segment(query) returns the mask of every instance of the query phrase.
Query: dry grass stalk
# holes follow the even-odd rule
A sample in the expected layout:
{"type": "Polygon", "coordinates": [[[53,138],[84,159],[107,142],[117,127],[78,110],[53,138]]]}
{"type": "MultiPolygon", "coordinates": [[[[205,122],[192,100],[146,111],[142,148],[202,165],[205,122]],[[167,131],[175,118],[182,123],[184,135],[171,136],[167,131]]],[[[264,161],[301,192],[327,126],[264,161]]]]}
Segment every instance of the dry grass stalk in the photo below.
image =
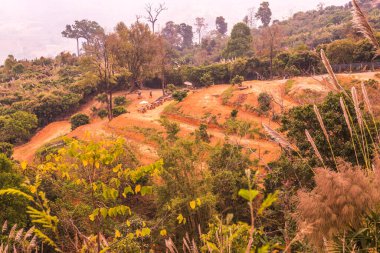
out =
{"type": "Polygon", "coordinates": [[[31,249],[35,248],[37,245],[37,236],[35,235],[30,242],[28,248],[28,250],[31,249]]]}
{"type": "Polygon", "coordinates": [[[374,114],[371,103],[370,102],[367,91],[363,82],[361,84],[361,88],[363,96],[364,102],[366,106],[367,110],[368,110],[372,117],[374,117],[374,114]]]}
{"type": "Polygon", "coordinates": [[[315,143],[308,130],[305,130],[305,133],[309,142],[313,148],[314,151],[317,156],[323,165],[324,165],[324,162],[322,157],[315,143]]]}
{"type": "Polygon", "coordinates": [[[317,106],[315,104],[313,107],[315,113],[317,117],[317,119],[325,136],[328,141],[330,140],[330,139],[325,126],[321,115],[317,106]]]}
{"type": "Polygon", "coordinates": [[[344,117],[350,133],[351,137],[353,137],[353,132],[349,118],[347,110],[342,97],[340,97],[340,105],[344,114],[344,117]]]}
{"type": "Polygon", "coordinates": [[[286,139],[277,132],[265,124],[262,124],[263,127],[266,132],[273,140],[279,144],[284,148],[288,150],[298,151],[286,140],[286,139]]]}
{"type": "Polygon", "coordinates": [[[340,85],[338,80],[335,74],[327,57],[323,49],[321,49],[321,56],[322,62],[326,69],[329,75],[333,82],[331,86],[328,87],[332,89],[332,90],[337,91],[341,90],[347,97],[348,95],[344,88],[340,85]]]}
{"type": "Polygon", "coordinates": [[[8,225],[7,219],[3,224],[2,228],[2,232],[0,233],[4,233],[7,229],[8,225]]]}
{"type": "Polygon", "coordinates": [[[170,237],[169,239],[167,239],[165,240],[165,244],[166,248],[171,252],[169,253],[178,253],[178,251],[174,243],[170,237]]]}
{"type": "Polygon", "coordinates": [[[353,23],[355,27],[361,33],[370,41],[377,50],[377,54],[379,54],[380,50],[380,44],[376,37],[373,29],[369,23],[367,18],[363,12],[362,11],[356,0],[352,0],[353,10],[352,9],[353,17],[353,23]]]}
{"type": "Polygon", "coordinates": [[[310,192],[302,190],[298,192],[298,199],[297,210],[294,216],[297,221],[299,231],[308,230],[308,226],[313,225],[313,229],[310,234],[306,234],[307,240],[317,248],[323,248],[323,241],[324,237],[328,241],[349,227],[355,228],[360,227],[361,217],[380,204],[379,183],[380,178],[373,173],[367,173],[359,167],[353,167],[350,163],[340,162],[336,172],[325,169],[316,169],[315,181],[316,185],[314,189],[310,192]]]}
{"type": "Polygon", "coordinates": [[[15,240],[16,242],[20,241],[23,233],[24,231],[24,229],[22,228],[16,233],[15,240]]]}
{"type": "Polygon", "coordinates": [[[9,239],[13,239],[15,237],[15,233],[17,226],[17,224],[14,224],[10,231],[9,235],[8,236],[9,239]]]}
{"type": "Polygon", "coordinates": [[[24,241],[27,240],[31,235],[32,237],[33,231],[34,233],[35,226],[31,227],[25,234],[23,239],[24,241]]]}
{"type": "Polygon", "coordinates": [[[352,87],[351,92],[354,105],[354,107],[357,118],[359,125],[361,131],[363,131],[363,117],[361,112],[358,98],[356,88],[354,87],[352,87]]]}

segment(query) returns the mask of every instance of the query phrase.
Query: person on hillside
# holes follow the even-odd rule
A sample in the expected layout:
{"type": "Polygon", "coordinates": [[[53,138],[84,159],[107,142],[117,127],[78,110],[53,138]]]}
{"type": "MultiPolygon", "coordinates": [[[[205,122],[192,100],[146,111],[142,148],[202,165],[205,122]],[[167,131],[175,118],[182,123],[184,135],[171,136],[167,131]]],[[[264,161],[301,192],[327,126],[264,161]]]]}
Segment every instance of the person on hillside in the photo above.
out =
{"type": "Polygon", "coordinates": [[[152,92],[151,90],[149,95],[151,99],[153,97],[152,92]]]}

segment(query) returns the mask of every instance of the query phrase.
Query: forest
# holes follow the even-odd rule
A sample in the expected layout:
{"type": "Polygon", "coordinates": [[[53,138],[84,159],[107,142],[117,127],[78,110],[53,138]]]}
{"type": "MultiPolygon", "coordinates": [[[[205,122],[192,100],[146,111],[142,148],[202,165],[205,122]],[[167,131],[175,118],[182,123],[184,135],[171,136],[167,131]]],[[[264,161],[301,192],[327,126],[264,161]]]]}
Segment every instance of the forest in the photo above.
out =
{"type": "Polygon", "coordinates": [[[64,51],[54,57],[41,56],[35,59],[17,59],[10,54],[0,68],[0,253],[21,252],[131,252],[199,253],[334,252],[380,252],[380,72],[378,67],[380,51],[380,1],[354,0],[343,6],[325,6],[321,4],[314,10],[296,13],[284,20],[273,20],[270,2],[263,1],[258,8],[250,8],[240,22],[230,26],[222,15],[215,18],[215,25],[207,24],[204,17],[197,17],[194,25],[169,21],[160,29],[156,23],[170,6],[147,4],[145,8],[146,17],[137,16],[133,24],[117,23],[111,32],[89,19],[77,20],[56,32],[76,45],[76,53],[64,51]]]}

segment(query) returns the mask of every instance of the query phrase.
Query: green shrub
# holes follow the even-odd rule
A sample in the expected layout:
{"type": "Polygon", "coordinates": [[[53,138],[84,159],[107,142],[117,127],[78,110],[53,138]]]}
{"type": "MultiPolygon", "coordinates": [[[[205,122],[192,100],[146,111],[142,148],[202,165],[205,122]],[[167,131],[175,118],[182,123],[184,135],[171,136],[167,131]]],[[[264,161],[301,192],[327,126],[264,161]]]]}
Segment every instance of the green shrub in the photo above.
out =
{"type": "Polygon", "coordinates": [[[117,117],[127,112],[125,108],[121,106],[118,106],[112,109],[112,113],[113,117],[117,117]]]}
{"type": "Polygon", "coordinates": [[[127,103],[127,99],[123,96],[117,96],[119,97],[115,97],[114,102],[115,105],[118,106],[126,105],[127,103]]]}
{"type": "Polygon", "coordinates": [[[370,87],[374,89],[377,89],[379,84],[379,83],[378,81],[373,79],[369,79],[369,80],[364,81],[364,85],[368,87],[370,87]]]}
{"type": "Polygon", "coordinates": [[[239,75],[236,75],[231,81],[231,82],[234,86],[235,84],[241,86],[244,80],[244,77],[239,75]]]}
{"type": "Polygon", "coordinates": [[[13,145],[9,143],[5,142],[0,142],[0,153],[4,153],[9,159],[13,154],[13,145]]]}
{"type": "Polygon", "coordinates": [[[84,125],[89,124],[90,120],[88,115],[79,113],[74,115],[70,118],[71,126],[72,131],[80,126],[84,125]]]}
{"type": "Polygon", "coordinates": [[[214,82],[214,80],[211,74],[212,73],[206,72],[208,73],[203,74],[201,78],[200,79],[201,83],[205,86],[208,86],[213,84],[214,82]]]}
{"type": "Polygon", "coordinates": [[[37,125],[37,117],[33,114],[23,111],[17,111],[13,113],[5,116],[0,116],[0,142],[19,143],[23,142],[29,139],[32,133],[36,129],[37,125]]]}
{"type": "Polygon", "coordinates": [[[284,70],[285,74],[288,76],[298,76],[302,73],[300,71],[296,66],[292,65],[290,66],[286,66],[284,70]]]}
{"type": "Polygon", "coordinates": [[[291,79],[290,79],[286,81],[285,86],[285,94],[288,94],[291,90],[294,85],[295,81],[291,79]]]}
{"type": "Polygon", "coordinates": [[[178,89],[177,88],[174,84],[168,84],[166,87],[166,89],[173,93],[174,92],[178,89]]]}
{"type": "Polygon", "coordinates": [[[182,90],[182,92],[180,89],[179,91],[175,91],[172,96],[173,96],[173,99],[180,102],[187,96],[187,91],[182,90]]]}
{"type": "Polygon", "coordinates": [[[108,111],[106,109],[102,109],[98,111],[97,115],[102,119],[108,116],[108,111]]]}
{"type": "Polygon", "coordinates": [[[25,68],[23,64],[20,63],[16,65],[12,68],[12,72],[17,75],[18,75],[22,74],[25,70],[25,68]]]}
{"type": "Polygon", "coordinates": [[[272,99],[270,95],[268,93],[264,92],[262,93],[260,93],[258,99],[259,104],[259,108],[262,112],[266,112],[270,110],[271,108],[271,103],[272,99]]]}
{"type": "Polygon", "coordinates": [[[229,102],[229,100],[233,95],[233,89],[234,88],[230,87],[224,91],[223,92],[221,95],[222,99],[222,104],[225,105],[229,102]]]}
{"type": "MultiPolygon", "coordinates": [[[[0,220],[2,224],[6,220],[11,224],[18,224],[20,228],[27,223],[28,219],[26,214],[26,210],[27,202],[23,199],[16,196],[6,196],[2,195],[0,198],[0,220]]],[[[0,189],[14,188],[18,189],[22,189],[21,186],[24,180],[23,175],[18,173],[12,162],[5,154],[0,154],[0,189]]]]}
{"type": "Polygon", "coordinates": [[[37,95],[37,101],[31,104],[32,109],[33,113],[37,115],[40,127],[54,121],[57,117],[59,115],[70,112],[79,107],[79,103],[83,97],[79,94],[71,93],[67,93],[63,91],[59,90],[55,90],[49,93],[44,93],[37,95]]]}
{"type": "Polygon", "coordinates": [[[101,103],[107,103],[108,101],[108,95],[105,93],[100,93],[102,94],[98,94],[95,98],[95,100],[101,103]]]}
{"type": "Polygon", "coordinates": [[[195,130],[195,134],[197,142],[198,141],[203,141],[207,143],[211,142],[210,141],[210,138],[207,132],[208,127],[207,125],[202,123],[202,125],[201,123],[198,130],[195,130]]]}
{"type": "Polygon", "coordinates": [[[231,111],[231,115],[230,113],[231,118],[236,118],[238,113],[238,110],[234,109],[231,111]]]}

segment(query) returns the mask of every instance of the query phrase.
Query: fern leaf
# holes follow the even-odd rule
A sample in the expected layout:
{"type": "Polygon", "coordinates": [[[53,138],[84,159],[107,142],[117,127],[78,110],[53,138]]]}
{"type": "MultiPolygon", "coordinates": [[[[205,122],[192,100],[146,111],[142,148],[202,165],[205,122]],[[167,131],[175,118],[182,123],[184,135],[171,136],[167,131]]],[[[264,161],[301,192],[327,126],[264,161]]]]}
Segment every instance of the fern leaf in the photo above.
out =
{"type": "Polygon", "coordinates": [[[16,227],[17,229],[17,224],[14,224],[11,229],[8,236],[9,239],[13,239],[15,235],[16,227]]]}
{"type": "Polygon", "coordinates": [[[2,228],[2,232],[0,233],[4,233],[7,229],[8,225],[7,219],[3,224],[2,228]]]}
{"type": "Polygon", "coordinates": [[[35,227],[36,226],[31,227],[25,234],[23,240],[25,241],[33,234],[35,227]]]}
{"type": "Polygon", "coordinates": [[[61,252],[58,248],[56,244],[51,238],[44,234],[41,230],[37,229],[34,230],[35,235],[39,238],[45,243],[54,248],[56,251],[61,252]]]}
{"type": "Polygon", "coordinates": [[[31,201],[33,201],[33,197],[19,190],[11,188],[7,188],[9,189],[4,189],[0,190],[0,196],[3,195],[14,195],[23,197],[31,201]]]}
{"type": "Polygon", "coordinates": [[[20,241],[21,238],[24,231],[24,228],[22,228],[16,233],[15,240],[16,242],[20,241]]]}

